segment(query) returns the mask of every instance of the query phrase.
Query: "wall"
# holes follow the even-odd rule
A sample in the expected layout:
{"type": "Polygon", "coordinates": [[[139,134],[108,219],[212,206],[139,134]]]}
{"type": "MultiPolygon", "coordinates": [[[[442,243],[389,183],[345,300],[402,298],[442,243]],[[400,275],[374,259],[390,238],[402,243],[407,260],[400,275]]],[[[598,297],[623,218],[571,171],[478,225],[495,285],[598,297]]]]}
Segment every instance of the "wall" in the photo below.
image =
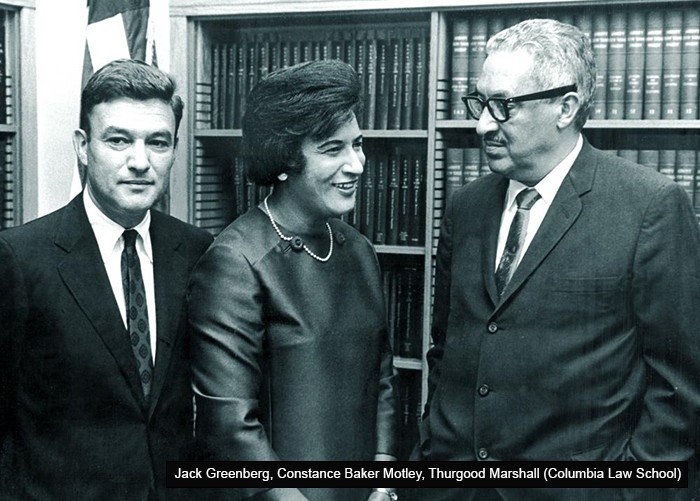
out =
{"type": "Polygon", "coordinates": [[[71,140],[73,130],[77,127],[79,114],[79,99],[84,52],[86,15],[86,0],[36,0],[36,40],[38,177],[37,181],[38,197],[38,215],[46,214],[65,204],[69,200],[75,164],[75,157],[71,140]]]}

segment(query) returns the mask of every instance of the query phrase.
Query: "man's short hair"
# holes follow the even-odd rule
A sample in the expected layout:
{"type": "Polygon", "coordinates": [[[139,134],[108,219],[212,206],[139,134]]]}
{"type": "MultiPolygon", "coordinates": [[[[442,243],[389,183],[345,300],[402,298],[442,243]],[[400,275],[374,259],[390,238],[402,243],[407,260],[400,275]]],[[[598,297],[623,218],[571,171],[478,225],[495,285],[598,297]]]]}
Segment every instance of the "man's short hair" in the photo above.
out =
{"type": "Polygon", "coordinates": [[[183,103],[180,97],[175,94],[176,83],[173,77],[159,69],[141,61],[128,59],[118,59],[107,64],[94,73],[87,83],[81,95],[80,127],[90,139],[90,128],[89,115],[96,105],[122,98],[127,98],[142,101],[153,99],[157,99],[169,104],[173,111],[175,119],[175,138],[183,113],[183,103]]]}

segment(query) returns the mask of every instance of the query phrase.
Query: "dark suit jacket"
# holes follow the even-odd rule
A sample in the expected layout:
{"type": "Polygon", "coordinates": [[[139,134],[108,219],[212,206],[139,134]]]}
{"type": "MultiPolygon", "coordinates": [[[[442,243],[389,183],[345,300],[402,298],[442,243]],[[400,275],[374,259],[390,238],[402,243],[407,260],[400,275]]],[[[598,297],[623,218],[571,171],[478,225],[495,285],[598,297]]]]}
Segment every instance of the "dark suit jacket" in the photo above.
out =
{"type": "Polygon", "coordinates": [[[191,447],[193,420],[191,384],[184,303],[188,273],[212,240],[208,233],[152,210],[151,234],[153,247],[157,326],[157,349],[150,403],[144,401],[132,350],[80,195],[59,211],[22,226],[0,233],[0,442],[3,446],[0,455],[0,498],[49,500],[82,499],[116,499],[145,500],[157,490],[164,499],[165,461],[187,458],[191,447]]]}
{"type": "Polygon", "coordinates": [[[679,186],[655,172],[594,149],[586,142],[500,301],[497,295],[494,276],[497,237],[508,180],[494,173],[473,182],[456,193],[445,214],[438,248],[434,309],[434,347],[429,353],[429,403],[421,428],[421,454],[427,460],[689,460],[694,454],[700,396],[700,232],[686,194],[679,186]]]}

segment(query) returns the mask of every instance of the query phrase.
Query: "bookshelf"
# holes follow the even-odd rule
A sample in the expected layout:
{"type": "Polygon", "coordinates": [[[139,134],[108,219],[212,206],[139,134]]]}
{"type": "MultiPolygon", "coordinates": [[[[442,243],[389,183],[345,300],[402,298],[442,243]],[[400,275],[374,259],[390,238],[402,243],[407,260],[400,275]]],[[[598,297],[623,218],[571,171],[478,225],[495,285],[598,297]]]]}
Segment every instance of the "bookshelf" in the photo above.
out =
{"type": "MultiPolygon", "coordinates": [[[[683,65],[671,64],[676,80],[632,71],[618,62],[639,34],[623,23],[628,32],[619,35],[621,20],[652,18],[655,27],[660,13],[670,9],[673,26],[680,27],[681,38],[676,40],[662,22],[661,47],[649,65],[658,67],[659,57],[676,61],[681,52],[666,56],[664,36],[683,47],[683,25],[678,23],[678,14],[700,12],[700,2],[687,0],[655,1],[511,1],[505,0],[383,1],[239,1],[171,0],[172,69],[187,94],[186,133],[173,174],[171,212],[216,233],[239,212],[263,195],[242,181],[235,155],[241,136],[236,114],[242,106],[235,89],[249,87],[265,70],[246,81],[222,78],[231,67],[240,68],[239,48],[244,45],[258,61],[289,44],[299,59],[329,55],[350,61],[362,75],[367,90],[365,107],[373,111],[361,119],[368,163],[364,177],[372,176],[372,186],[364,186],[355,212],[347,219],[374,242],[384,274],[385,295],[395,353],[394,364],[401,376],[402,454],[407,454],[415,440],[418,416],[427,395],[427,367],[424,355],[429,348],[435,260],[441,217],[449,191],[487,171],[479,156],[475,121],[467,120],[463,105],[451,106],[466,89],[472,90],[486,38],[494,32],[528,17],[549,17],[590,26],[591,36],[605,54],[606,71],[600,86],[613,97],[583,131],[593,144],[657,169],[684,185],[700,214],[700,177],[697,154],[700,147],[697,82],[700,52],[683,53],[683,65]],[[387,73],[411,89],[410,117],[404,109],[381,117],[379,110],[393,99],[381,85],[382,50],[388,51],[387,61],[401,60],[405,65],[388,66],[387,73]],[[405,209],[405,203],[420,210],[408,217],[408,239],[398,237],[404,230],[399,227],[392,237],[377,238],[377,227],[392,222],[377,214],[405,209]],[[234,113],[218,113],[231,102],[234,113]],[[367,222],[367,210],[375,214],[374,221],[367,222]],[[669,114],[667,96],[676,108],[669,114]],[[463,66],[454,71],[455,56],[463,66]],[[416,85],[419,72],[426,80],[416,85]],[[376,197],[386,190],[387,200],[376,197]],[[386,177],[376,173],[387,167],[386,177]],[[621,39],[625,49],[614,46],[621,39]],[[367,200],[376,205],[368,210],[367,200]]],[[[643,32],[645,55],[647,37],[655,38],[643,32]]]]}
{"type": "Polygon", "coordinates": [[[0,2],[0,200],[2,211],[0,218],[0,229],[14,226],[36,216],[36,183],[29,182],[23,183],[23,179],[35,179],[37,159],[36,154],[36,111],[34,53],[34,22],[35,0],[6,0],[0,2]]]}

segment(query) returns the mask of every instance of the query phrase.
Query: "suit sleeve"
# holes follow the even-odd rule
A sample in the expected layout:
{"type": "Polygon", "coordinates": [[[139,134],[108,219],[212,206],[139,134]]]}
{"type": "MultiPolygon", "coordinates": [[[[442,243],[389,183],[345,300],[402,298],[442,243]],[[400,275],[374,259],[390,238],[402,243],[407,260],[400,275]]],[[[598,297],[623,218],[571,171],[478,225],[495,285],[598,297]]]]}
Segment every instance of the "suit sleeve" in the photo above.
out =
{"type": "Polygon", "coordinates": [[[696,219],[687,197],[681,187],[673,184],[663,186],[652,199],[641,230],[633,270],[634,310],[641,342],[640,346],[647,372],[647,387],[643,399],[640,416],[631,436],[628,449],[629,459],[646,460],[686,460],[692,458],[698,427],[698,412],[700,408],[700,285],[700,233],[696,219]]]}
{"type": "MultiPolygon", "coordinates": [[[[377,439],[376,454],[383,454],[396,457],[398,453],[399,407],[398,394],[398,375],[393,365],[393,356],[388,329],[385,323],[383,331],[380,359],[379,386],[377,407],[376,428],[376,435],[377,439]]],[[[380,266],[376,255],[371,244],[367,241],[368,248],[372,254],[377,266],[377,273],[380,273],[380,266]]]]}
{"type": "Polygon", "coordinates": [[[191,332],[194,385],[197,402],[197,434],[199,439],[205,441],[217,460],[279,460],[269,443],[259,418],[258,396],[262,384],[263,342],[265,330],[262,317],[261,290],[252,267],[245,258],[230,247],[214,244],[202,258],[193,272],[188,293],[188,315],[191,332]]]}
{"type": "MultiPolygon", "coordinates": [[[[189,290],[189,320],[191,332],[194,389],[197,409],[196,426],[196,438],[205,455],[212,460],[247,461],[270,461],[279,459],[271,446],[261,421],[258,396],[263,382],[263,357],[265,329],[263,319],[263,292],[253,267],[244,256],[228,245],[215,242],[204,255],[192,274],[189,290]]],[[[256,494],[256,490],[246,490],[247,495],[256,494]]]]}
{"type": "Polygon", "coordinates": [[[426,355],[429,368],[428,383],[428,395],[424,418],[429,414],[430,405],[440,374],[441,364],[446,337],[450,304],[451,275],[454,199],[448,202],[440,229],[440,235],[436,258],[436,269],[433,308],[433,321],[431,333],[433,345],[426,355]]]}
{"type": "Polygon", "coordinates": [[[17,366],[19,362],[17,348],[22,339],[27,312],[27,302],[24,281],[14,254],[10,246],[4,239],[0,238],[0,384],[0,448],[9,431],[14,407],[15,377],[17,366]]]}

